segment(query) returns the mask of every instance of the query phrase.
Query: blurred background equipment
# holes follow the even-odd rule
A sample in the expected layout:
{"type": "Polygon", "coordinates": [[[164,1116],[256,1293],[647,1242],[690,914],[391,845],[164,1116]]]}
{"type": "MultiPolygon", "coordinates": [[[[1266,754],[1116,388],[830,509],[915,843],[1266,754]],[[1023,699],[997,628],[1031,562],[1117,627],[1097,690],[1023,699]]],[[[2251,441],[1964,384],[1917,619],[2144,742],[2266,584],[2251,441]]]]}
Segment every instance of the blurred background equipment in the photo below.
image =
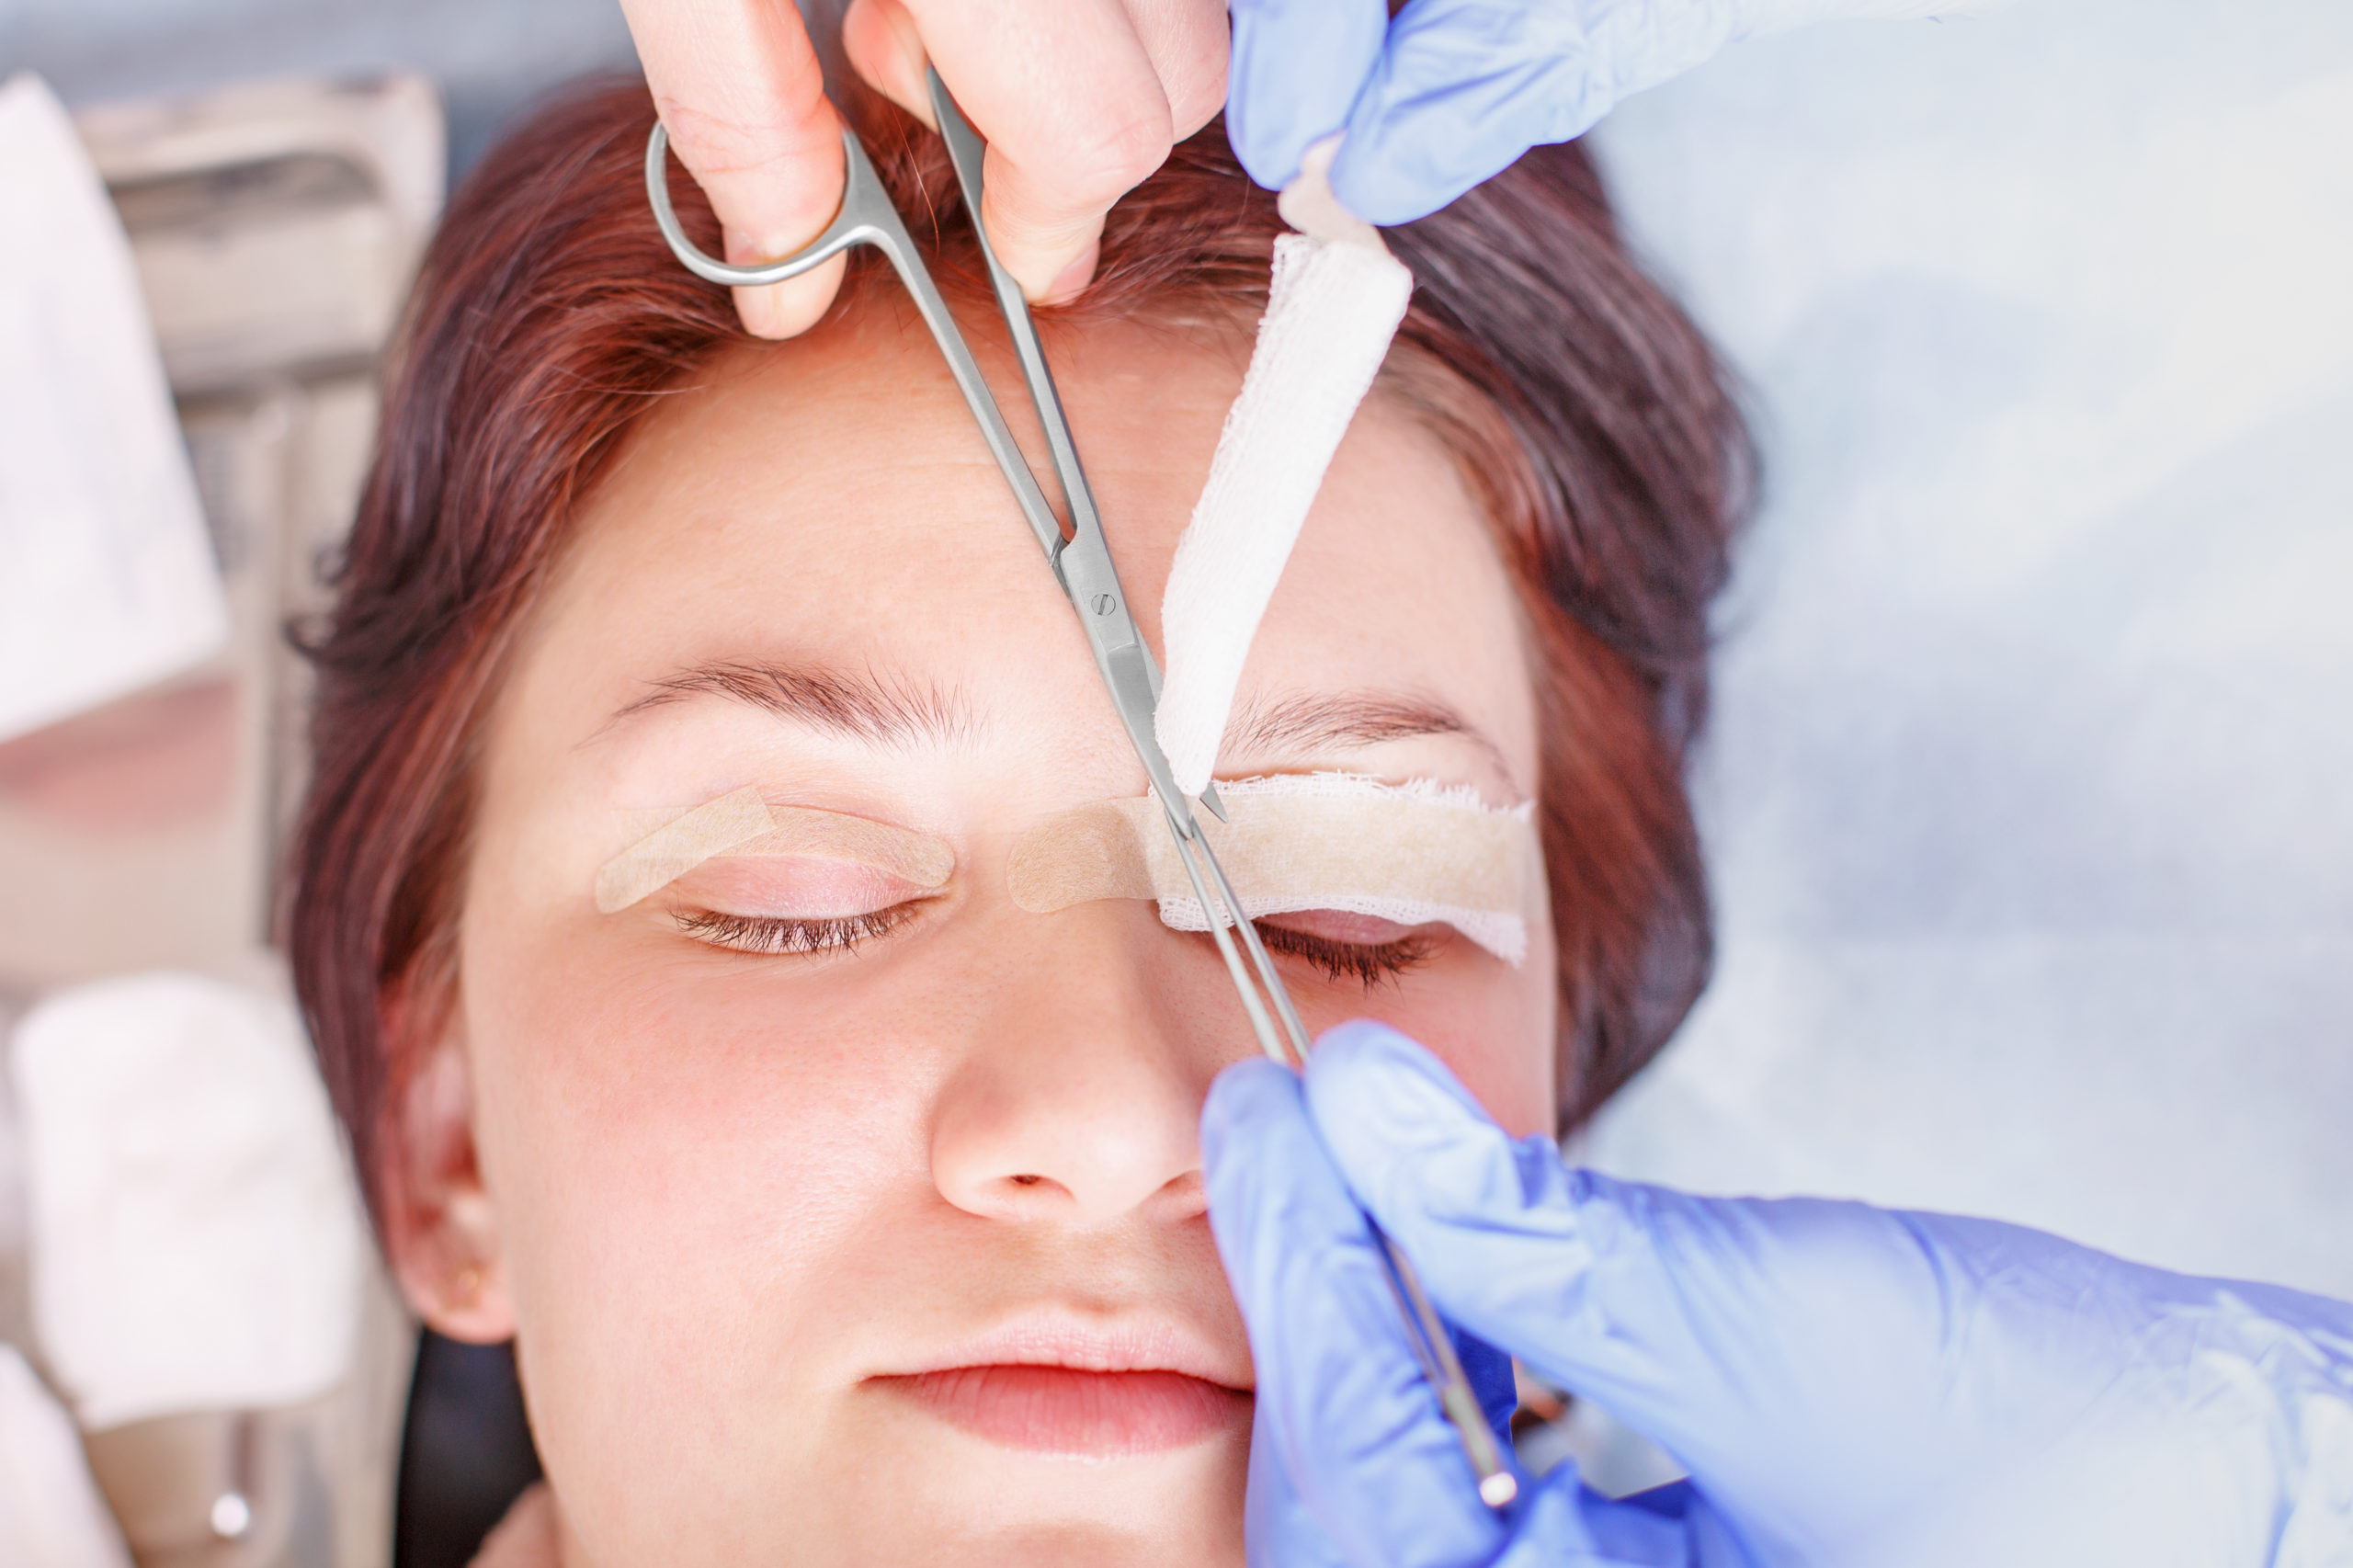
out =
{"type": "Polygon", "coordinates": [[[356,1484],[378,1494],[397,1381],[348,1398],[364,1332],[397,1346],[398,1316],[365,1300],[368,1243],[326,1100],[292,1006],[258,988],[181,974],[150,973],[74,987],[45,999],[16,1028],[10,1067],[23,1143],[33,1343],[84,1432],[89,1462],[139,1560],[292,1563],[350,1561],[335,1532],[358,1523],[356,1484]]]}
{"type": "Polygon", "coordinates": [[[8,541],[0,583],[0,742],[183,671],[227,640],[227,609],[129,248],[105,189],[63,108],[38,78],[22,74],[0,85],[0,537],[8,541]]]}
{"type": "Polygon", "coordinates": [[[358,80],[397,71],[431,82],[444,105],[451,170],[463,170],[523,108],[558,85],[588,72],[636,69],[636,59],[619,5],[606,0],[11,0],[0,9],[0,73],[26,67],[37,71],[73,106],[182,97],[234,84],[288,77],[358,80]]]}
{"type": "MultiPolygon", "coordinates": [[[[373,437],[375,365],[439,205],[445,157],[437,101],[426,82],[399,74],[360,84],[288,82],[84,111],[80,139],[114,199],[180,419],[229,618],[223,649],[173,678],[0,745],[0,984],[25,993],[69,981],[150,967],[209,968],[236,961],[267,943],[276,848],[299,794],[302,665],[285,638],[286,622],[325,603],[320,574],[347,527],[373,437]]],[[[60,324],[62,337],[101,339],[111,322],[60,324]]],[[[94,451],[112,434],[105,409],[84,415],[94,451]]],[[[13,513],[9,527],[34,533],[59,522],[13,513]]]]}
{"type": "MultiPolygon", "coordinates": [[[[290,79],[83,108],[68,128],[39,80],[19,74],[0,99],[0,125],[56,133],[0,141],[0,177],[39,190],[90,190],[89,221],[11,239],[47,245],[48,295],[9,272],[7,306],[86,378],[113,377],[104,397],[52,404],[47,456],[98,499],[75,510],[67,486],[0,485],[0,533],[10,577],[72,540],[184,523],[194,547],[172,589],[215,618],[209,638],[180,637],[119,677],[73,689],[0,745],[0,1028],[15,1025],[0,1093],[0,1343],[12,1344],[14,1439],[51,1447],[28,1466],[90,1477],[140,1568],[379,1568],[391,1558],[396,1464],[415,1337],[366,1245],[359,1203],[269,939],[273,871],[300,789],[304,671],[285,628],[320,608],[373,442],[378,359],[440,204],[447,158],[438,98],[425,78],[398,73],[351,80],[290,79]],[[150,395],[162,423],[153,458],[135,446],[150,395]],[[142,489],[107,470],[128,453],[146,463],[142,489]],[[54,1434],[79,1429],[79,1451],[56,1452],[54,1434]],[[119,367],[86,362],[119,338],[119,367]]],[[[117,643],[104,597],[56,570],[38,608],[63,630],[117,643]]]]}

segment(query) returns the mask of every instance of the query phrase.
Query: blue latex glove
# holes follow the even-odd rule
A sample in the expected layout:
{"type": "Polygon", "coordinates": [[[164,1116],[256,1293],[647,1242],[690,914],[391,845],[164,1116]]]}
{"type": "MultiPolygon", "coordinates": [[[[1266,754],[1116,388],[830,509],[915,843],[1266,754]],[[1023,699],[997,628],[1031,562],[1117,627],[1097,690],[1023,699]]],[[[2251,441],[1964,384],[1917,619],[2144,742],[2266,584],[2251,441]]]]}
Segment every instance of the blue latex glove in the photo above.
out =
{"type": "Polygon", "coordinates": [[[1202,1123],[1211,1223],[1248,1326],[1258,1381],[1246,1526],[1251,1563],[1374,1568],[1610,1563],[1722,1568],[2193,1564],[2219,1568],[2353,1563],[2353,1307],[2285,1290],[2185,1277],[2132,1265],[2020,1227],[1834,1202],[1702,1199],[1567,1169],[1546,1139],[1511,1142],[1427,1051],[1381,1025],[1351,1024],[1324,1037],[1302,1081],[1263,1061],[1229,1068],[1212,1089],[1202,1123]],[[1565,1465],[1499,1517],[1478,1502],[1468,1467],[1413,1362],[1358,1203],[1404,1247],[1443,1314],[1661,1442],[1691,1481],[1614,1504],[1584,1489],[1565,1465]]]}
{"type": "Polygon", "coordinates": [[[1531,145],[1566,141],[1585,132],[1620,100],[1701,63],[1728,43],[1806,22],[1844,17],[1931,16],[1984,8],[1989,0],[1412,0],[1392,23],[1385,0],[1232,0],[1233,40],[1227,109],[1227,132],[1241,161],[1258,184],[1279,189],[1296,176],[1305,147],[1336,130],[1347,135],[1330,176],[1336,194],[1347,210],[1378,225],[1426,216],[1511,164],[1531,145]]]}

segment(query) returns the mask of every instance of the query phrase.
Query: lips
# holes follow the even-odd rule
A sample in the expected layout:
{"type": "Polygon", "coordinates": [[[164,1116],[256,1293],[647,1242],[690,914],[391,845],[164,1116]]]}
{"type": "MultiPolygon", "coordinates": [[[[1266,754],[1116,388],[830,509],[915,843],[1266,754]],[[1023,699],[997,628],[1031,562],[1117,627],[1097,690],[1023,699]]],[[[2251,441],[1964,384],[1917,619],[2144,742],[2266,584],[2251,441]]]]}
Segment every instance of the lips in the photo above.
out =
{"type": "Polygon", "coordinates": [[[1222,1432],[1246,1429],[1250,1408],[1249,1395],[1199,1377],[1166,1369],[1094,1370],[1063,1365],[991,1364],[956,1367],[881,1381],[951,1425],[1002,1447],[1054,1455],[1103,1459],[1148,1454],[1199,1442],[1222,1432]]]}
{"type": "Polygon", "coordinates": [[[870,1377],[870,1384],[972,1436],[1005,1449],[1057,1456],[1109,1460],[1171,1450],[1226,1435],[1246,1437],[1251,1415],[1250,1366],[1236,1320],[1231,1336],[1208,1332],[1199,1324],[1161,1312],[1087,1312],[1050,1306],[1010,1314],[976,1336],[949,1340],[870,1377]]]}

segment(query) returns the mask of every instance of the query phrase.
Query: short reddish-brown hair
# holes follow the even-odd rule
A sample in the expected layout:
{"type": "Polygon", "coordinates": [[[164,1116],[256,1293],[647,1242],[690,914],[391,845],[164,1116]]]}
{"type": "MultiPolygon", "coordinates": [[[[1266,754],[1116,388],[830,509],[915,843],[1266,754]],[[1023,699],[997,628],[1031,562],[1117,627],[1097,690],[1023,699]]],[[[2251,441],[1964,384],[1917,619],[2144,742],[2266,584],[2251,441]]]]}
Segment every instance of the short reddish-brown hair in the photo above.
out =
{"type": "MultiPolygon", "coordinates": [[[[412,1013],[448,1003],[481,725],[504,673],[506,650],[598,476],[658,395],[745,340],[725,291],[692,278],[670,256],[647,210],[640,167],[654,110],[640,83],[594,85],[548,107],[494,150],[458,193],[425,260],[395,356],[374,467],[350,538],[333,617],[305,637],[317,670],[313,783],[290,863],[289,938],[297,986],[329,1090],[380,1214],[387,1114],[423,1034],[412,1013]]],[[[1540,702],[1541,823],[1559,947],[1562,1121],[1580,1120],[1658,1051],[1703,987],[1712,953],[1707,892],[1682,775],[1707,693],[1708,612],[1745,497],[1748,448],[1715,359],[1693,324],[1626,257],[1593,167],[1574,145],[1542,148],[1441,212],[1389,233],[1417,287],[1384,383],[1445,440],[1491,516],[1526,608],[1540,702]]],[[[1064,321],[1172,309],[1247,324],[1262,307],[1277,214],[1211,124],[1110,214],[1096,284],[1059,314],[1064,321]]],[[[870,150],[947,290],[983,299],[974,245],[938,141],[899,111],[870,98],[854,107],[870,150]]],[[[679,178],[676,202],[688,229],[714,250],[716,223],[699,192],[679,178]]],[[[851,266],[841,310],[890,277],[869,252],[851,266]]]]}

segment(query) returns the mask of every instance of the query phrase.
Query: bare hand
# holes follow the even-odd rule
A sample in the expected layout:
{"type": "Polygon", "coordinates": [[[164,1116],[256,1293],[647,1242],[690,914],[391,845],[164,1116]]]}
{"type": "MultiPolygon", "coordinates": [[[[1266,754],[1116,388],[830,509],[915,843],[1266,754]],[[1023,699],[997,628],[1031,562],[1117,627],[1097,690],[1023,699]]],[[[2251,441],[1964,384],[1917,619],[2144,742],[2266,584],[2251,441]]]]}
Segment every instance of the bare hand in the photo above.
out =
{"type": "MultiPolygon", "coordinates": [[[[846,52],[861,77],[919,118],[931,121],[923,69],[932,63],[988,144],[983,220],[999,256],[1034,301],[1072,295],[1092,278],[1104,213],[1220,109],[1224,93],[1229,36],[1223,0],[854,0],[842,24],[846,52]]],[[[621,0],[671,145],[709,195],[723,226],[726,259],[740,266],[777,258],[807,244],[833,217],[844,189],[839,119],[824,96],[819,64],[792,0],[621,0]]],[[[735,290],[745,327],[761,337],[786,338],[811,326],[831,303],[846,265],[840,257],[809,275],[766,288],[735,290]]]]}

